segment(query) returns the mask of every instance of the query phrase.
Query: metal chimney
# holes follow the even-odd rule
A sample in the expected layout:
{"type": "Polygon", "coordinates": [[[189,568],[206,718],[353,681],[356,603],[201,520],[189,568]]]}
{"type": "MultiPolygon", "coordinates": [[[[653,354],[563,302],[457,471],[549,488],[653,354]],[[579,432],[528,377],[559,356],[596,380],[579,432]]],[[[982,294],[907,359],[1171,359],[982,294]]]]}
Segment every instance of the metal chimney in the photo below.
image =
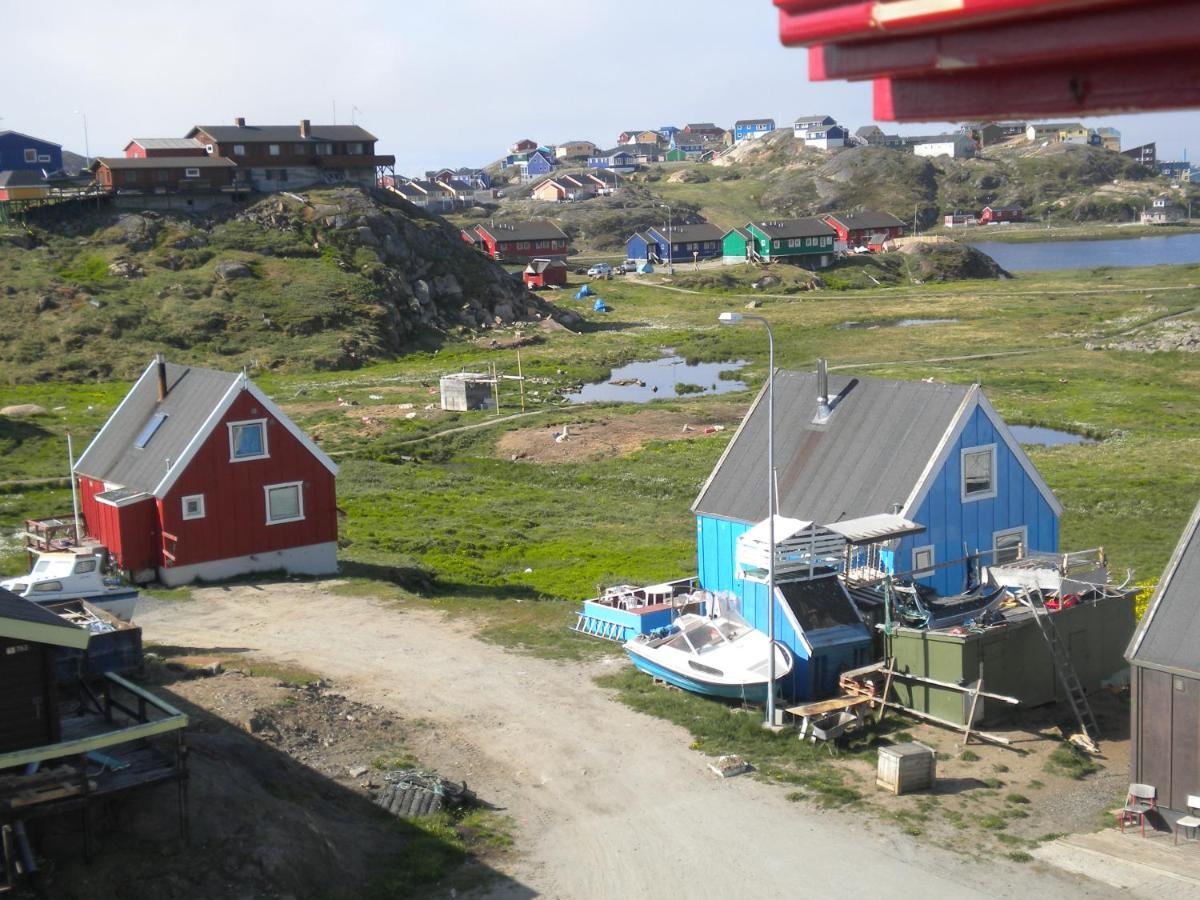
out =
{"type": "Polygon", "coordinates": [[[309,119],[302,119],[300,123],[300,136],[306,139],[311,136],[311,123],[309,119]]]}
{"type": "Polygon", "coordinates": [[[157,398],[160,403],[165,399],[168,391],[167,386],[167,378],[165,356],[161,353],[156,353],[155,357],[155,361],[157,381],[157,398]]]}
{"type": "Polygon", "coordinates": [[[829,395],[827,361],[820,357],[817,361],[817,410],[813,422],[817,424],[822,424],[828,421],[832,412],[829,402],[829,395]]]}
{"type": "Polygon", "coordinates": [[[234,120],[236,126],[240,128],[246,127],[246,119],[243,117],[236,117],[234,120]]]}

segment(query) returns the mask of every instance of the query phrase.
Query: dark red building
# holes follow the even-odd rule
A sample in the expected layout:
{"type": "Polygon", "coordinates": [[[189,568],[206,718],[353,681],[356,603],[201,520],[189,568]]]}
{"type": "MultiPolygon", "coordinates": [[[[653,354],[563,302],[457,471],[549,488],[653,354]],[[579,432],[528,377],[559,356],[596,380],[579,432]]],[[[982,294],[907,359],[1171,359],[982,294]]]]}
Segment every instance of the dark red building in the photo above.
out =
{"type": "Polygon", "coordinates": [[[890,213],[870,210],[864,210],[856,213],[840,213],[825,215],[821,219],[837,232],[836,241],[840,244],[845,244],[847,248],[866,247],[873,252],[880,252],[886,242],[902,235],[906,224],[890,213]]]}
{"type": "Polygon", "coordinates": [[[988,206],[983,208],[979,220],[980,224],[1023,221],[1023,209],[1017,206],[1001,207],[988,206]]]}
{"type": "Polygon", "coordinates": [[[76,464],[87,535],[108,548],[118,567],[134,581],[158,580],[169,585],[227,578],[255,571],[281,570],[296,574],[331,574],[337,570],[336,465],[245,375],[166,363],[159,356],[145,371],[76,464]]]}
{"type": "Polygon", "coordinates": [[[96,158],[90,166],[96,182],[107,190],[117,192],[130,191],[145,192],[220,191],[234,186],[237,179],[237,165],[230,160],[203,156],[106,157],[96,158]]]}
{"type": "Polygon", "coordinates": [[[568,237],[555,223],[543,220],[520,222],[493,222],[462,231],[462,238],[498,261],[526,262],[540,258],[565,258],[568,251],[568,237]]]}

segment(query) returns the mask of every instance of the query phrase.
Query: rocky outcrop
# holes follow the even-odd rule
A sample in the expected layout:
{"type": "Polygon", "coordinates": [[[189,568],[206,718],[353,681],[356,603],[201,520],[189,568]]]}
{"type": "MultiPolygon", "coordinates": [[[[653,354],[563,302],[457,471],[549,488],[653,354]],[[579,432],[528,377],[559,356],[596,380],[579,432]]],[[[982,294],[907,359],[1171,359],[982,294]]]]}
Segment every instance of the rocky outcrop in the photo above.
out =
{"type": "Polygon", "coordinates": [[[512,275],[462,241],[458,228],[384,192],[369,192],[353,187],[296,195],[277,196],[241,211],[236,218],[266,228],[311,234],[313,248],[319,253],[332,255],[336,264],[370,279],[379,287],[390,345],[399,350],[419,328],[461,333],[553,317],[572,328],[579,320],[573,312],[554,309],[526,290],[518,275],[512,275]]]}

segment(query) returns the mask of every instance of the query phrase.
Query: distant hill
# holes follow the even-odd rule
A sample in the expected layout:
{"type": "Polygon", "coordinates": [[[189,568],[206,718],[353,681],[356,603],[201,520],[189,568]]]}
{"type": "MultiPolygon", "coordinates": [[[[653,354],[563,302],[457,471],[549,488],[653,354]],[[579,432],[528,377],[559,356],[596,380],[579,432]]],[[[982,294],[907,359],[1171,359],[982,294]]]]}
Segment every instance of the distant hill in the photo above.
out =
{"type": "Polygon", "coordinates": [[[84,170],[86,162],[86,157],[65,149],[62,152],[64,171],[69,175],[76,175],[84,170]]]}
{"type": "Polygon", "coordinates": [[[174,359],[229,368],[346,369],[440,343],[450,333],[469,333],[517,320],[547,318],[552,310],[500,267],[462,241],[456,228],[398,199],[353,187],[306,192],[304,203],[278,194],[216,217],[151,213],[104,213],[41,227],[0,229],[0,298],[7,326],[0,337],[0,379],[9,382],[54,379],[104,380],[134,375],[155,350],[170,350],[174,359]]]}

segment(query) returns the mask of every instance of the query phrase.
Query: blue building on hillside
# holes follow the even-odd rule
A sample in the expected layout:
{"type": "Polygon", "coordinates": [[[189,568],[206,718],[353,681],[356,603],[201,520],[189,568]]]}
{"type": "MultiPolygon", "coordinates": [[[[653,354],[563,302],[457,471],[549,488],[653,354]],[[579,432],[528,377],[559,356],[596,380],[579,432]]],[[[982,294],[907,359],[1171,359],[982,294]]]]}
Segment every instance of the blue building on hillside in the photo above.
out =
{"type": "Polygon", "coordinates": [[[686,225],[674,225],[669,229],[665,227],[652,227],[636,233],[627,240],[626,256],[630,259],[664,263],[669,260],[679,264],[700,259],[709,259],[721,256],[724,231],[708,222],[686,225]]]}
{"type": "MultiPolygon", "coordinates": [[[[913,578],[947,596],[963,591],[968,573],[964,555],[982,552],[984,562],[1014,558],[1020,550],[1058,552],[1060,504],[978,385],[951,385],[841,376],[779,371],[775,379],[775,460],[779,515],[833,531],[855,531],[855,523],[891,519],[917,526],[895,531],[882,554],[882,563],[895,574],[915,573],[913,578]]],[[[732,591],[742,598],[744,616],[761,631],[766,629],[766,585],[741,576],[736,559],[739,538],[766,519],[767,405],[761,394],[695,501],[699,581],[709,591],[732,591]]],[[[841,610],[814,620],[827,623],[819,642],[778,632],[798,660],[790,690],[800,698],[831,690],[840,671],[857,665],[863,640],[850,612],[834,603],[832,588],[815,601],[821,610],[841,610]]],[[[807,607],[780,588],[775,599],[777,622],[802,621],[807,607]]]]}
{"type": "Polygon", "coordinates": [[[620,148],[599,152],[588,158],[588,168],[607,169],[622,173],[630,173],[636,170],[638,165],[637,158],[629,152],[620,148]]]}
{"type": "Polygon", "coordinates": [[[776,124],[773,119],[752,119],[748,120],[738,120],[734,125],[734,142],[740,142],[747,139],[760,137],[775,130],[776,124]]]}
{"type": "Polygon", "coordinates": [[[526,162],[525,170],[527,178],[532,179],[551,174],[557,166],[553,158],[543,150],[539,149],[530,154],[526,162]]]}
{"type": "Polygon", "coordinates": [[[14,131],[0,131],[0,171],[31,171],[51,173],[60,171],[63,167],[61,145],[14,131]]]}

